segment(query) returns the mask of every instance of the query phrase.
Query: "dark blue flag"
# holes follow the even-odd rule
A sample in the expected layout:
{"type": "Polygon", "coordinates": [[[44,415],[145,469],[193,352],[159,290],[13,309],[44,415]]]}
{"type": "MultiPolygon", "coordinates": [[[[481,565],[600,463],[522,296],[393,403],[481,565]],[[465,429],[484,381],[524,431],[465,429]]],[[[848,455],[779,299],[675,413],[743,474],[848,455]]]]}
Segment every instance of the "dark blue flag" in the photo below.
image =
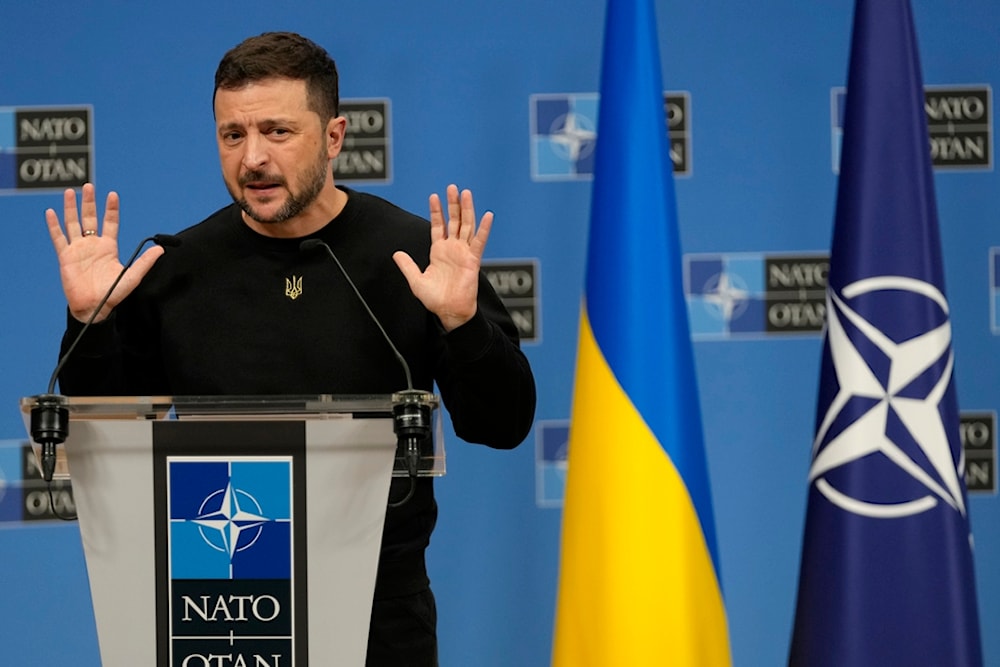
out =
{"type": "Polygon", "coordinates": [[[953,370],[949,308],[946,300],[922,80],[909,0],[857,0],[855,10],[844,122],[843,144],[827,295],[827,317],[796,614],[789,665],[811,667],[945,665],[956,667],[982,664],[968,509],[953,370]]]}

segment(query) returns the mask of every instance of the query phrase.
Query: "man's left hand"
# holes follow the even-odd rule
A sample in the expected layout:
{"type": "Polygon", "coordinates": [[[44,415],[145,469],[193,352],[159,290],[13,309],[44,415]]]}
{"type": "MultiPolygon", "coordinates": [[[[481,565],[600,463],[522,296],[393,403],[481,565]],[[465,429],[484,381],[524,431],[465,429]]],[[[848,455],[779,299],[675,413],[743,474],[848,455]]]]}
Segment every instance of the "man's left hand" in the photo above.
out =
{"type": "Polygon", "coordinates": [[[454,183],[446,189],[448,218],[446,222],[439,196],[435,193],[429,197],[431,232],[430,263],[423,272],[406,252],[398,251],[392,257],[406,279],[413,293],[427,309],[437,316],[446,331],[450,331],[469,321],[476,314],[479,276],[482,257],[490,232],[494,216],[492,212],[485,213],[477,225],[472,193],[468,190],[460,191],[454,183]]]}

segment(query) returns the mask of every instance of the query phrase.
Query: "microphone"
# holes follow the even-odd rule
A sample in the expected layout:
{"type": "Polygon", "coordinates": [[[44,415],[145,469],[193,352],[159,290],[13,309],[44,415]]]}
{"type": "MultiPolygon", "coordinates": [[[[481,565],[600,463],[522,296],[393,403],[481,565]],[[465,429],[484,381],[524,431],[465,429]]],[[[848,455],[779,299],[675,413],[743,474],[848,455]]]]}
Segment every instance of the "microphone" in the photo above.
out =
{"type": "Polygon", "coordinates": [[[312,238],[300,242],[300,252],[309,252],[322,247],[333,260],[371,319],[375,324],[402,367],[406,379],[407,389],[392,395],[393,409],[393,426],[397,439],[397,447],[404,449],[410,487],[406,496],[397,502],[389,503],[389,507],[398,507],[408,502],[414,493],[420,458],[420,444],[430,436],[431,396],[428,392],[414,389],[409,365],[392,340],[329,245],[320,239],[312,238]]]}
{"type": "Polygon", "coordinates": [[[59,373],[98,314],[104,306],[123,277],[147,243],[153,242],[164,247],[178,247],[182,241],[174,235],[158,234],[142,240],[122,268],[117,277],[93,311],[65,353],[60,358],[50,378],[46,393],[36,397],[36,405],[32,407],[30,415],[30,433],[33,440],[41,445],[41,468],[43,480],[48,483],[52,481],[56,464],[56,446],[63,443],[69,435],[67,397],[55,393],[55,386],[59,373]]]}

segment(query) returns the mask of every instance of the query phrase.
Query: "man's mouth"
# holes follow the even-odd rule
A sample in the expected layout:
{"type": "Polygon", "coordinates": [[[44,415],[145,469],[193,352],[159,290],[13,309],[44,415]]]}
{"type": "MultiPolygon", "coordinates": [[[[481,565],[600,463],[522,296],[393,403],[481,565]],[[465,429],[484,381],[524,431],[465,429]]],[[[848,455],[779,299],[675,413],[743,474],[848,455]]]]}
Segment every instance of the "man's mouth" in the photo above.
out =
{"type": "Polygon", "coordinates": [[[246,189],[264,193],[273,191],[280,187],[280,183],[268,182],[251,182],[244,185],[246,189]]]}
{"type": "Polygon", "coordinates": [[[271,193],[284,185],[283,179],[276,177],[269,177],[258,172],[259,173],[246,173],[240,179],[240,185],[248,190],[264,194],[271,193]]]}

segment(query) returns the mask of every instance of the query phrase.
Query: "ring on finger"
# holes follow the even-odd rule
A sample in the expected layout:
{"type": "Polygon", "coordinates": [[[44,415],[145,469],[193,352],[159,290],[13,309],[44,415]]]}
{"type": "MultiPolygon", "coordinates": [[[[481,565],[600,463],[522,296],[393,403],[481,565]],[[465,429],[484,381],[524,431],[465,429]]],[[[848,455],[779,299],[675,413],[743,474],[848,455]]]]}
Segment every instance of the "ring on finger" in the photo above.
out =
{"type": "Polygon", "coordinates": [[[86,229],[88,230],[83,230],[82,235],[83,237],[87,237],[96,235],[98,231],[91,229],[86,229]]]}

